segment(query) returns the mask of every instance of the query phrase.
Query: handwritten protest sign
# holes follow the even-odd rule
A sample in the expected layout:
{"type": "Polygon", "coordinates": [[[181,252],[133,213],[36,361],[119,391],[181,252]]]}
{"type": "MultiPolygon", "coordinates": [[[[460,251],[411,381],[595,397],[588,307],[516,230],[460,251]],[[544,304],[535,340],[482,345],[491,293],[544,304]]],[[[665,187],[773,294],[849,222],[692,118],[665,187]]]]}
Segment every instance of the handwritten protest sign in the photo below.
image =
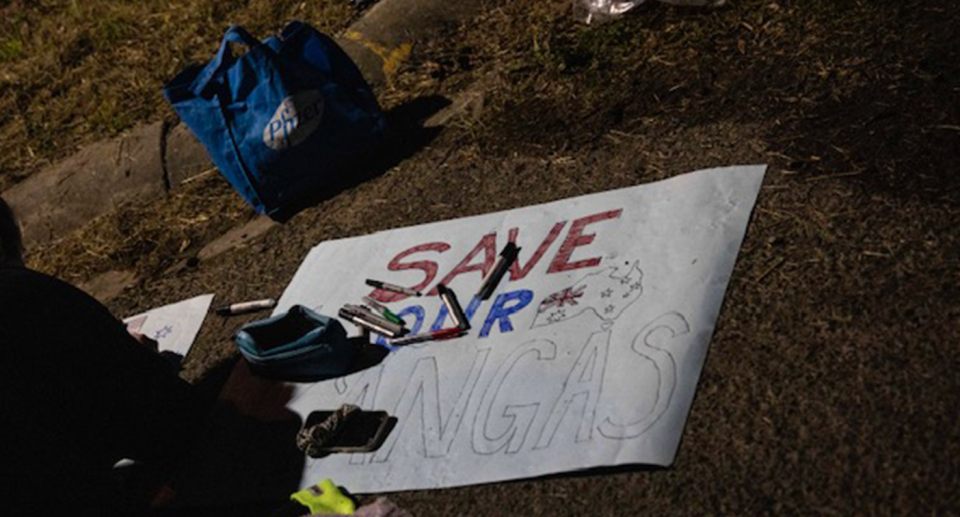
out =
{"type": "Polygon", "coordinates": [[[674,459],[723,298],[766,168],[756,165],[701,171],[650,184],[513,210],[321,243],[309,253],[278,304],[278,314],[298,303],[332,316],[345,303],[357,303],[368,294],[402,317],[414,333],[453,325],[435,289],[442,283],[452,288],[465,303],[472,329],[467,337],[400,347],[376,365],[342,378],[311,384],[278,383],[253,375],[241,361],[220,395],[219,416],[197,447],[197,460],[183,477],[179,494],[185,505],[283,495],[330,477],[357,494],[450,487],[630,463],[669,465],[674,459]],[[312,411],[334,409],[344,402],[395,414],[397,424],[377,452],[307,458],[293,446],[298,427],[312,411]],[[519,258],[487,301],[471,298],[509,240],[521,247],[519,258]],[[413,297],[372,289],[363,282],[370,278],[415,288],[426,296],[413,297]]]}
{"type": "Polygon", "coordinates": [[[322,243],[311,251],[280,300],[279,313],[298,303],[327,314],[370,294],[403,318],[413,332],[451,327],[450,318],[435,291],[440,282],[450,287],[464,300],[469,301],[508,240],[522,247],[519,258],[489,301],[472,300],[465,309],[474,329],[464,338],[403,347],[391,353],[381,364],[341,379],[295,386],[286,408],[304,418],[312,411],[350,403],[395,414],[399,424],[375,453],[333,456],[304,462],[302,486],[330,476],[357,493],[458,486],[624,463],[669,465],[674,459],[721,303],[766,168],[757,166],[700,171],[656,183],[514,210],[322,243]],[[414,297],[372,289],[363,283],[368,277],[422,290],[426,296],[414,297]]]}

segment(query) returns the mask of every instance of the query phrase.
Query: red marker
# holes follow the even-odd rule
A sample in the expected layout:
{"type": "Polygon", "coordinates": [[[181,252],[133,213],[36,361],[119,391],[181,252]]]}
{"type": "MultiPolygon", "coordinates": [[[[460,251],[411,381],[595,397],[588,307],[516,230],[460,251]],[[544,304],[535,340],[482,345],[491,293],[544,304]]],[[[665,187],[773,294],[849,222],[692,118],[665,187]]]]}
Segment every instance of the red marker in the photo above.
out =
{"type": "Polygon", "coordinates": [[[423,333],[402,337],[390,340],[390,344],[394,346],[399,346],[430,341],[447,340],[463,336],[468,332],[459,328],[450,328],[431,332],[423,333]]]}
{"type": "Polygon", "coordinates": [[[450,328],[448,329],[443,329],[438,331],[434,331],[430,333],[434,340],[442,340],[451,339],[455,338],[460,337],[466,334],[466,330],[459,328],[450,328]]]}

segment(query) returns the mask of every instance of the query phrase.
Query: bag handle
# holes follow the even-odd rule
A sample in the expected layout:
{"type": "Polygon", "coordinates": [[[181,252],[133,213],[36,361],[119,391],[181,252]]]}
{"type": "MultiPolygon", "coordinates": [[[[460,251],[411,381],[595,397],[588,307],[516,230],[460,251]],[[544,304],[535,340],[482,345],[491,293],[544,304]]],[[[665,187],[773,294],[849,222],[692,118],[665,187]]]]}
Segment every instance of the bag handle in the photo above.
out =
{"type": "Polygon", "coordinates": [[[206,97],[212,80],[219,75],[227,68],[235,63],[236,59],[230,49],[230,43],[238,43],[247,45],[251,50],[262,45],[262,43],[239,25],[233,25],[228,29],[223,38],[219,51],[198,76],[194,83],[193,90],[194,94],[200,97],[206,97]]]}

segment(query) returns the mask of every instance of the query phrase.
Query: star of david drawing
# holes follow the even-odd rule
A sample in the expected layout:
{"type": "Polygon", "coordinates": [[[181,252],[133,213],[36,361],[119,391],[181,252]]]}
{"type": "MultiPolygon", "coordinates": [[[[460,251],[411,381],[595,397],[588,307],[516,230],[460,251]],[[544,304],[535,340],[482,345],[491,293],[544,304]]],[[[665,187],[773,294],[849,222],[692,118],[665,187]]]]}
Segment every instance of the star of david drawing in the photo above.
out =
{"type": "Polygon", "coordinates": [[[166,325],[160,329],[155,332],[153,339],[158,340],[166,337],[171,334],[173,329],[170,325],[166,325]]]}

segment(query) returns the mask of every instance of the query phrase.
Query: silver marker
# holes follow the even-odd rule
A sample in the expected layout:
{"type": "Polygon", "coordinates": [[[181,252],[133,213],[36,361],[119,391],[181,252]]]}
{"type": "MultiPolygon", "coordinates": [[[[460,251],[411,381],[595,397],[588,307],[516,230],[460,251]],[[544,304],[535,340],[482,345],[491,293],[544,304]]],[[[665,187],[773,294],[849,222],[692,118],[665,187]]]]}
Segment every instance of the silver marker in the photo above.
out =
{"type": "Polygon", "coordinates": [[[277,306],[277,302],[275,299],[270,298],[260,300],[236,303],[218,307],[214,310],[217,315],[224,316],[238,315],[257,311],[271,309],[277,306]]]}
{"type": "Polygon", "coordinates": [[[362,301],[363,299],[364,303],[371,307],[371,308],[381,312],[381,313],[389,309],[388,308],[371,297],[369,296],[363,296],[362,301]]]}
{"type": "Polygon", "coordinates": [[[396,335],[402,335],[405,331],[404,326],[391,321],[372,311],[368,307],[349,304],[345,304],[342,310],[354,316],[389,330],[396,335]]]}
{"type": "Polygon", "coordinates": [[[470,328],[470,324],[461,306],[458,301],[454,291],[443,284],[439,284],[437,287],[439,295],[451,316],[454,324],[458,329],[467,330],[470,328]]]}
{"type": "Polygon", "coordinates": [[[398,333],[394,332],[375,323],[367,320],[345,309],[341,308],[339,312],[339,316],[349,321],[355,325],[364,329],[379,333],[390,338],[398,337],[398,333]]]}

